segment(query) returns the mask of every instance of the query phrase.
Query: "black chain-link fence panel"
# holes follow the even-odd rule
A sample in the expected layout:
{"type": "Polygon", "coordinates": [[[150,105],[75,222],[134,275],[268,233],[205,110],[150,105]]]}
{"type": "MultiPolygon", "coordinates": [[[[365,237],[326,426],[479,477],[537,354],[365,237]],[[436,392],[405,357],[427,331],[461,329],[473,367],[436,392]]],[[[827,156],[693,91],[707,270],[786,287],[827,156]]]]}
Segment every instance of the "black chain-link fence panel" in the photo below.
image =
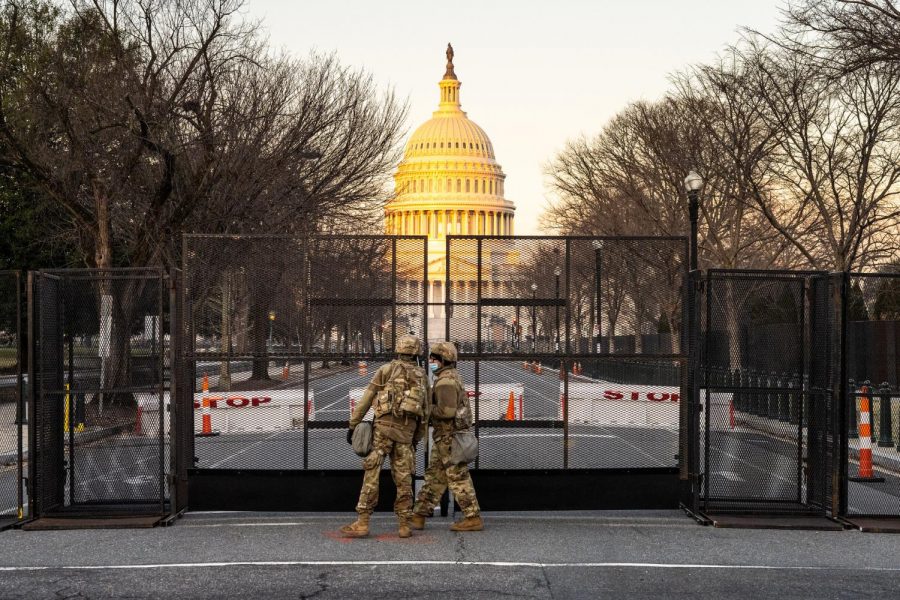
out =
{"type": "Polygon", "coordinates": [[[678,435],[686,358],[682,342],[685,308],[686,240],[678,238],[511,237],[452,236],[447,239],[444,327],[448,339],[456,343],[461,355],[460,372],[475,403],[481,454],[475,466],[479,469],[619,469],[674,468],[678,463],[678,435]]]}
{"type": "Polygon", "coordinates": [[[26,414],[24,403],[22,340],[22,322],[23,292],[21,275],[17,272],[0,271],[0,525],[24,517],[25,502],[23,484],[24,446],[27,442],[23,437],[26,414]]]}
{"type": "Polygon", "coordinates": [[[478,355],[541,354],[591,355],[602,354],[637,355],[681,355],[684,285],[686,270],[686,241],[682,238],[627,238],[451,236],[447,238],[446,299],[446,338],[458,343],[462,354],[478,355]]]}
{"type": "Polygon", "coordinates": [[[702,405],[701,421],[702,499],[704,510],[735,510],[759,512],[824,510],[830,474],[826,444],[831,411],[830,366],[831,330],[829,326],[831,299],[827,275],[815,273],[715,271],[708,272],[702,315],[700,401],[702,405]]]}
{"type": "Polygon", "coordinates": [[[162,271],[150,269],[121,269],[105,271],[77,270],[36,274],[37,337],[34,449],[38,461],[34,492],[38,516],[64,508],[89,510],[125,504],[143,512],[164,512],[168,491],[165,478],[170,422],[168,418],[169,391],[165,373],[166,340],[163,333],[168,316],[168,288],[162,271]]]}
{"type": "Polygon", "coordinates": [[[845,301],[846,327],[846,361],[848,417],[846,435],[841,437],[847,440],[845,472],[848,476],[846,505],[847,515],[900,516],[900,274],[859,274],[850,275],[845,301]]]}
{"type": "MultiPolygon", "coordinates": [[[[426,237],[359,236],[189,236],[185,238],[184,330],[187,341],[186,361],[191,365],[188,386],[192,386],[194,469],[215,470],[358,470],[362,464],[345,441],[350,412],[379,367],[392,358],[397,338],[409,332],[424,342],[428,330],[426,237]]],[[[424,443],[418,449],[420,468],[424,469],[424,443]]]]}

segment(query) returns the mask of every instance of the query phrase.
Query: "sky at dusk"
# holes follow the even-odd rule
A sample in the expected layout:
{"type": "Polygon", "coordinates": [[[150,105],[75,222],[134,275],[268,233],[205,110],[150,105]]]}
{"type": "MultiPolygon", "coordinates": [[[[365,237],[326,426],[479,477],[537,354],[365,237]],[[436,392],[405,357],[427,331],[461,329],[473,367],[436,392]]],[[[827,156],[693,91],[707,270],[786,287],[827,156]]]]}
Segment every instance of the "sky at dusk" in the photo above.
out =
{"type": "Polygon", "coordinates": [[[711,0],[632,0],[628,2],[605,0],[486,0],[476,1],[338,0],[310,2],[295,0],[247,0],[246,15],[260,21],[273,46],[301,56],[313,50],[336,53],[343,64],[366,68],[382,86],[393,86],[401,99],[409,100],[408,134],[430,117],[438,102],[438,83],[444,72],[446,43],[452,42],[463,110],[491,137],[498,160],[507,176],[504,195],[517,204],[516,234],[538,233],[538,217],[548,200],[543,167],[571,137],[596,134],[608,120],[631,101],[659,99],[669,87],[668,75],[691,64],[707,61],[739,38],[741,26],[771,33],[776,27],[782,0],[727,2],[711,0]]]}

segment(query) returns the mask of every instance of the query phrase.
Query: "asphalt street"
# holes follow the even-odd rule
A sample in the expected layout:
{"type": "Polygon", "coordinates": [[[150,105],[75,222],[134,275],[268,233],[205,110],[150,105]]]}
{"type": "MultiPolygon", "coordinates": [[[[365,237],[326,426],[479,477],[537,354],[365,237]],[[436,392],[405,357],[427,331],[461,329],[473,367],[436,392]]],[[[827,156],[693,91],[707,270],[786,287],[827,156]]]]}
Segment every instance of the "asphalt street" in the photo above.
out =
{"type": "Polygon", "coordinates": [[[146,530],[7,531],[0,534],[3,553],[0,557],[0,598],[319,598],[646,598],[891,598],[900,586],[900,535],[836,532],[717,529],[698,525],[678,511],[608,512],[537,514],[485,513],[485,532],[457,534],[448,531],[449,518],[430,518],[425,530],[404,541],[397,537],[393,516],[375,515],[368,539],[346,540],[337,531],[352,515],[192,513],[171,527],[146,530]]]}

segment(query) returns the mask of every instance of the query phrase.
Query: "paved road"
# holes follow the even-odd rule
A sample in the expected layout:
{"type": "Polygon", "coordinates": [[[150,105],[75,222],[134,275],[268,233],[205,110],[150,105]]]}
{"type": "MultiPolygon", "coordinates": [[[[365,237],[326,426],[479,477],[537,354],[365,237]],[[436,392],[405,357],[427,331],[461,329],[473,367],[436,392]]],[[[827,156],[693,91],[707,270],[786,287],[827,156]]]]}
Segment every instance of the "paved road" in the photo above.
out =
{"type": "Polygon", "coordinates": [[[397,539],[392,516],[375,515],[370,539],[344,541],[336,532],[352,515],[266,514],[191,514],[169,529],[38,532],[7,531],[0,534],[3,552],[0,556],[0,598],[286,598],[518,598],[844,598],[891,598],[900,586],[900,536],[863,533],[717,529],[699,526],[677,511],[621,512],[553,514],[549,515],[485,513],[485,532],[455,535],[447,530],[448,520],[437,517],[409,540],[397,539]]]}

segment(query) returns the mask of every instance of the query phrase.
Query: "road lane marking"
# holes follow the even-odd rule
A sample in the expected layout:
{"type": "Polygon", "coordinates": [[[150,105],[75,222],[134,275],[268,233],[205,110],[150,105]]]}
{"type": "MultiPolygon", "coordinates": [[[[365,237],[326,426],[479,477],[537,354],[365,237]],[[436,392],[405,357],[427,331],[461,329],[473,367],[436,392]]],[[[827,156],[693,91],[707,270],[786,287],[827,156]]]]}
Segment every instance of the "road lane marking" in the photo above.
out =
{"type": "Polygon", "coordinates": [[[260,567],[285,566],[347,566],[351,567],[368,566],[473,566],[507,568],[599,568],[674,569],[804,571],[900,572],[900,567],[821,565],[778,565],[679,563],[623,562],[565,562],[463,561],[439,560],[382,560],[364,561],[342,560],[325,560],[321,561],[227,561],[213,562],[100,565],[22,566],[0,566],[0,572],[22,572],[68,570],[148,570],[237,567],[241,566],[260,567]]]}
{"type": "MultiPolygon", "coordinates": [[[[555,437],[562,438],[563,434],[561,430],[560,433],[520,433],[498,434],[485,434],[483,428],[479,434],[479,438],[489,439],[500,438],[527,437],[527,438],[544,437],[555,437]]],[[[614,439],[619,437],[611,434],[569,434],[569,438],[580,437],[597,438],[614,439]]]]}

